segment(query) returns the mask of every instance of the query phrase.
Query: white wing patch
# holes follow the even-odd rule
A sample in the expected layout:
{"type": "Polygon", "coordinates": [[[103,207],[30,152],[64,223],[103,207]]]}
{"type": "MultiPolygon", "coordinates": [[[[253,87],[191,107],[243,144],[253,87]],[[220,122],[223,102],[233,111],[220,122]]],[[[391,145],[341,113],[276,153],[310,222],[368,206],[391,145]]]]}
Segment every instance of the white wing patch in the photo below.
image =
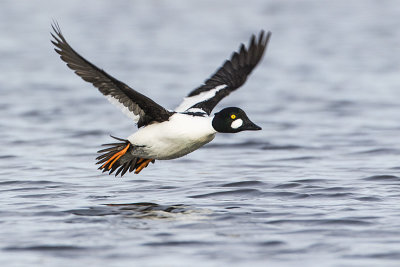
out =
{"type": "Polygon", "coordinates": [[[205,112],[205,111],[199,108],[191,108],[187,110],[187,112],[200,113],[208,114],[205,112]]]}
{"type": "Polygon", "coordinates": [[[106,97],[109,102],[118,107],[122,110],[122,112],[130,118],[134,120],[135,123],[138,123],[140,116],[138,115],[136,115],[132,112],[125,106],[116,99],[113,97],[109,95],[106,96],[106,97]]]}
{"type": "Polygon", "coordinates": [[[218,91],[227,87],[227,86],[228,85],[225,84],[217,86],[216,87],[212,89],[190,97],[185,97],[183,101],[175,110],[177,112],[183,112],[185,111],[194,105],[209,99],[215,96],[218,91]]]}

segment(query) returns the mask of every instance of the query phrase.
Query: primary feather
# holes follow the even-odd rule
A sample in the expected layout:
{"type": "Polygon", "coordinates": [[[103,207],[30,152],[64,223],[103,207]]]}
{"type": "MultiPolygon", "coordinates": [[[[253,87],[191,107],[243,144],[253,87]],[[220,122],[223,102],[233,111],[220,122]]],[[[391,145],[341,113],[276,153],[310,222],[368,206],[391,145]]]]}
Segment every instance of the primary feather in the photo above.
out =
{"type": "Polygon", "coordinates": [[[175,110],[176,111],[181,112],[192,109],[200,109],[210,115],[214,107],[225,97],[244,84],[248,76],[257,65],[262,58],[271,35],[270,31],[265,35],[265,31],[261,31],[257,38],[253,34],[247,49],[243,43],[240,47],[239,52],[234,52],[231,56],[230,60],[226,60],[223,65],[208,79],[204,83],[204,84],[192,91],[175,110]]]}
{"type": "Polygon", "coordinates": [[[100,69],[77,53],[68,43],[64,37],[57,23],[52,25],[55,35],[52,33],[53,40],[52,42],[56,47],[55,51],[59,54],[61,59],[66,62],[68,67],[72,69],[79,76],[84,80],[91,83],[113,104],[121,108],[125,114],[132,118],[139,127],[146,125],[154,121],[160,122],[165,121],[173,114],[149,98],[131,88],[122,82],[114,78],[101,69],[100,69]]]}

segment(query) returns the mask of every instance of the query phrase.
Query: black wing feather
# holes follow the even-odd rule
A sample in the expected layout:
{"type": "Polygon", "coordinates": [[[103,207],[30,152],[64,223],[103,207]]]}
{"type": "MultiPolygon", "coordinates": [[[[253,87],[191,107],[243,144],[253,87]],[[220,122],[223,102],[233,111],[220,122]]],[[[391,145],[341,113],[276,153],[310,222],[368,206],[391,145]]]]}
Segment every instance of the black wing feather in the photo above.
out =
{"type": "Polygon", "coordinates": [[[221,68],[220,68],[201,86],[192,91],[188,96],[189,97],[195,96],[199,94],[213,89],[221,85],[228,85],[216,93],[214,97],[205,100],[192,106],[191,108],[199,108],[210,114],[214,107],[225,97],[244,84],[248,76],[257,65],[262,58],[270,38],[271,34],[269,31],[265,36],[265,31],[261,31],[257,38],[253,34],[249,43],[249,47],[247,50],[244,44],[241,44],[239,51],[232,54],[230,60],[226,60],[221,68]]]}
{"type": "Polygon", "coordinates": [[[93,84],[103,95],[112,97],[117,100],[131,112],[140,118],[136,121],[139,127],[143,126],[153,121],[161,122],[168,120],[173,113],[168,111],[164,108],[149,98],[139,93],[120,81],[114,78],[88,61],[76,52],[68,43],[62,34],[62,33],[58,24],[54,23],[52,27],[55,34],[51,33],[53,38],[52,43],[56,46],[55,51],[59,54],[61,59],[79,76],[84,80],[93,84]]]}

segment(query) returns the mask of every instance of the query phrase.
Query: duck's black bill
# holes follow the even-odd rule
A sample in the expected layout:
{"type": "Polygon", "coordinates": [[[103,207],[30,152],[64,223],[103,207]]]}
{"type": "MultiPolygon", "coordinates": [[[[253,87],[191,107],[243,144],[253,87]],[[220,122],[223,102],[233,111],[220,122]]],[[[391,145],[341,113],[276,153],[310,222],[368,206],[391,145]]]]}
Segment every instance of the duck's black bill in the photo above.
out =
{"type": "Polygon", "coordinates": [[[246,123],[246,124],[242,126],[242,130],[250,130],[254,131],[257,130],[261,130],[263,129],[259,126],[250,121],[246,123]]]}

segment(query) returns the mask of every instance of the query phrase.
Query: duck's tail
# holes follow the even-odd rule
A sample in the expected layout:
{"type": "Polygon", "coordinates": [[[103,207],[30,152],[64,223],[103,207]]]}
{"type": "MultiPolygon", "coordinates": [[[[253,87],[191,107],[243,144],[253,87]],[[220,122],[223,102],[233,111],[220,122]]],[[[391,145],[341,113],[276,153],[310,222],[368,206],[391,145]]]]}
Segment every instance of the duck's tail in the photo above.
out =
{"type": "Polygon", "coordinates": [[[116,176],[121,173],[121,178],[129,169],[129,172],[135,171],[135,174],[138,174],[143,169],[147,167],[150,162],[154,163],[156,161],[153,159],[149,159],[134,157],[132,151],[134,150],[134,146],[127,140],[111,136],[113,138],[121,142],[106,144],[101,145],[109,147],[104,149],[97,151],[102,154],[95,159],[99,161],[95,164],[103,164],[98,168],[104,172],[109,171],[109,174],[111,174],[117,169],[118,169],[114,176],[116,176]]]}

